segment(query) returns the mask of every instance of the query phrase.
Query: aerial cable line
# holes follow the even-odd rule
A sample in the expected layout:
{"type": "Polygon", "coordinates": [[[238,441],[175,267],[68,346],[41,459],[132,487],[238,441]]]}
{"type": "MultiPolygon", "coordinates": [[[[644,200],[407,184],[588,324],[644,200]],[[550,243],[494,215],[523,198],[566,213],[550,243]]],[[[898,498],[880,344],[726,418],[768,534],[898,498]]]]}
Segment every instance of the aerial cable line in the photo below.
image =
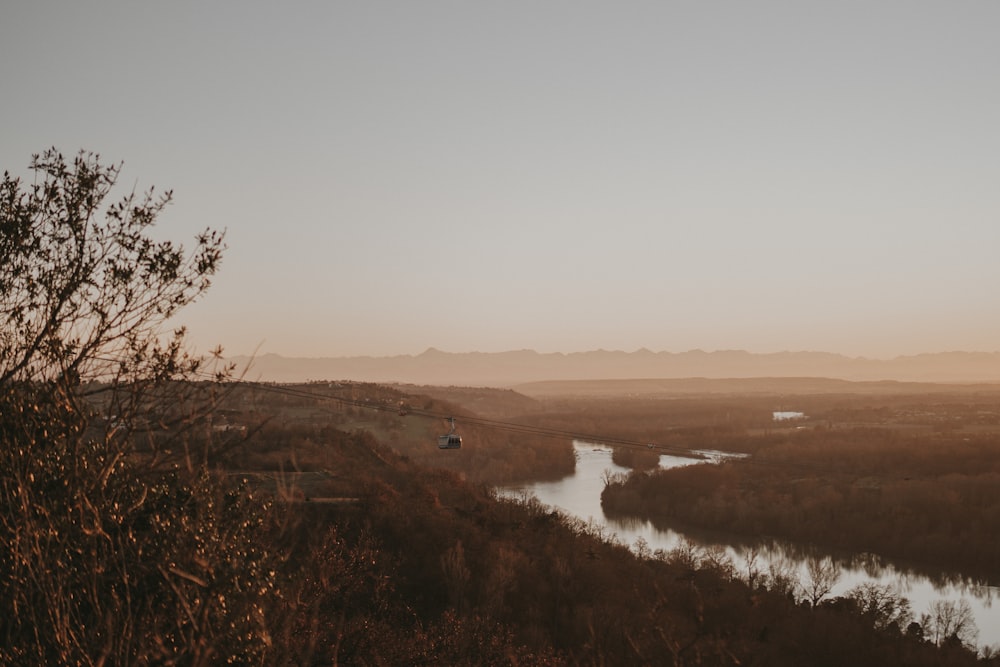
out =
{"type": "MultiPolygon", "coordinates": [[[[536,436],[579,441],[618,448],[647,451],[693,459],[708,460],[704,449],[699,449],[644,442],[638,440],[583,433],[471,416],[461,416],[458,421],[491,429],[536,436]]],[[[398,404],[377,403],[320,393],[277,384],[239,380],[234,383],[255,387],[263,391],[304,398],[335,402],[360,408],[384,412],[398,412],[398,404]]],[[[792,469],[829,474],[839,472],[825,465],[761,459],[751,456],[737,456],[745,464],[792,469]]],[[[434,419],[449,420],[453,415],[419,408],[407,407],[408,414],[434,419]]]]}
{"type": "MultiPolygon", "coordinates": [[[[552,428],[522,424],[473,416],[463,416],[458,419],[463,423],[482,427],[535,436],[574,440],[616,447],[656,451],[691,458],[705,458],[702,451],[690,448],[643,442],[636,440],[570,431],[552,428]]],[[[239,380],[234,384],[246,385],[262,391],[323,401],[332,401],[364,409],[386,412],[395,412],[399,410],[399,405],[379,403],[320,393],[308,390],[273,384],[239,380]]],[[[418,408],[406,407],[407,414],[428,418],[446,420],[450,419],[454,415],[418,408]]]]}
{"type": "MultiPolygon", "coordinates": [[[[461,416],[458,421],[486,428],[522,434],[584,442],[627,449],[648,451],[694,459],[707,459],[703,449],[699,449],[645,442],[632,439],[605,436],[516,423],[473,416],[461,416]]],[[[325,394],[281,384],[238,379],[222,382],[226,384],[251,387],[261,391],[321,401],[330,401],[359,408],[383,412],[398,412],[400,405],[375,402],[325,394]]],[[[739,457],[745,463],[753,465],[789,468],[825,473],[837,473],[825,465],[758,459],[752,456],[739,457]]],[[[448,420],[454,415],[419,408],[407,407],[407,414],[433,419],[448,420]]],[[[218,375],[199,370],[195,374],[207,380],[218,381],[218,375]]]]}

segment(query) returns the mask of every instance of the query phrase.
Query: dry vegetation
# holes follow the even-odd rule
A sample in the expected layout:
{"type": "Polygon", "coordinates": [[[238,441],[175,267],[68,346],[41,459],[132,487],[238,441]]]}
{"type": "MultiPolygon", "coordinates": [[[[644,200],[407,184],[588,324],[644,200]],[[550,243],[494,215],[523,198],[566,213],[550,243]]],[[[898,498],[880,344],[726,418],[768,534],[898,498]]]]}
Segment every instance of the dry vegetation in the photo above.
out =
{"type": "MultiPolygon", "coordinates": [[[[636,555],[597,530],[554,514],[532,501],[498,501],[483,485],[471,485],[449,470],[431,470],[388,445],[430,435],[428,455],[452,465],[468,451],[443,453],[434,447],[436,421],[369,406],[428,405],[449,414],[461,407],[375,385],[345,383],[301,386],[200,385],[201,396],[215,405],[212,420],[188,431],[187,450],[211,453],[206,466],[177,467],[148,488],[157,492],[132,513],[116,518],[111,504],[101,509],[105,534],[129,534],[142,551],[101,549],[104,538],[83,529],[65,536],[82,556],[61,590],[90,591],[69,604],[73,624],[92,631],[67,640],[54,632],[35,633],[31,627],[52,628],[53,618],[16,614],[4,623],[6,663],[97,662],[110,645],[114,662],[174,661],[207,665],[224,657],[270,664],[757,664],[974,664],[978,659],[958,638],[930,637],[906,615],[905,603],[888,591],[859,591],[844,599],[802,605],[780,575],[750,580],[717,554],[690,548],[636,555]],[[139,635],[123,646],[102,630],[105,614],[123,615],[127,603],[139,635]],[[329,392],[342,392],[352,403],[339,406],[329,392]],[[382,441],[374,433],[397,434],[414,433],[382,441]],[[889,596],[889,605],[871,606],[878,596],[889,596]]],[[[695,424],[721,407],[691,405],[684,432],[708,442],[735,437],[733,425],[698,429],[695,424]]],[[[122,469],[111,475],[126,490],[161,444],[137,449],[134,470],[122,469]]],[[[535,413],[534,419],[555,424],[572,418],[568,405],[535,413]]],[[[796,443],[805,433],[785,430],[756,438],[796,443]]],[[[23,597],[17,608],[47,609],[40,601],[23,597]]],[[[699,467],[697,475],[728,471],[725,467],[699,467]]],[[[156,442],[157,428],[148,428],[141,442],[156,442]]],[[[79,511],[67,498],[70,526],[79,511]]],[[[766,456],[770,446],[753,446],[758,456],[766,456]]]]}
{"type": "Polygon", "coordinates": [[[574,463],[571,440],[507,431],[463,420],[464,416],[483,416],[468,406],[482,407],[484,413],[494,418],[512,414],[511,405],[539,411],[536,402],[504,390],[447,388],[435,393],[404,393],[401,389],[365,383],[339,382],[315,382],[297,385],[236,385],[221,407],[232,427],[259,432],[232,462],[235,467],[248,470],[280,466],[287,471],[314,471],[322,468],[330,433],[364,431],[416,463],[452,471],[470,482],[497,485],[528,480],[557,479],[573,473],[574,463]],[[464,441],[460,456],[444,456],[437,446],[437,436],[448,431],[445,415],[454,415],[464,441]]]}
{"type": "Polygon", "coordinates": [[[979,394],[947,398],[931,394],[921,397],[812,397],[795,402],[813,417],[782,428],[748,421],[731,425],[728,434],[686,434],[687,444],[753,452],[753,457],[720,465],[635,475],[606,489],[602,501],[609,512],[649,518],[662,525],[697,526],[751,539],[767,536],[819,545],[833,552],[868,552],[932,573],[958,572],[992,581],[999,579],[1000,543],[995,537],[1000,524],[1000,432],[997,419],[1000,397],[979,394]]]}
{"type": "MultiPolygon", "coordinates": [[[[251,438],[240,457],[266,448],[276,453],[301,452],[286,462],[311,450],[312,469],[345,472],[360,485],[339,491],[359,498],[362,503],[347,509],[304,503],[332,519],[335,525],[357,526],[363,515],[368,539],[376,539],[380,552],[396,564],[393,593],[408,599],[416,618],[437,618],[455,625],[455,632],[491,630],[505,642],[484,647],[482,639],[464,638],[458,654],[448,654],[448,660],[507,661],[511,655],[530,656],[529,661],[574,662],[599,656],[604,663],[726,661],[736,657],[766,656],[770,664],[820,664],[823,655],[833,664],[872,661],[918,665],[928,643],[906,615],[881,623],[860,613],[864,597],[801,607],[788,598],[788,582],[759,576],[749,588],[743,576],[715,554],[686,551],[646,555],[645,561],[636,559],[621,546],[603,544],[590,528],[557,518],[532,503],[499,503],[446,474],[423,471],[352,428],[353,436],[332,427],[303,438],[305,423],[279,428],[283,415],[303,414],[311,400],[266,393],[256,399],[263,414],[270,399],[278,400],[268,426],[251,438]],[[698,613],[713,620],[698,628],[698,613]],[[658,582],[650,591],[635,581],[658,582]]],[[[732,398],[714,407],[697,401],[673,407],[687,438],[701,436],[718,445],[718,437],[733,437],[731,425],[723,429],[694,427],[708,415],[725,406],[732,422],[735,404],[732,398]]],[[[372,385],[344,385],[354,398],[368,394],[370,403],[416,402],[415,396],[378,396],[385,389],[372,385]]],[[[396,431],[388,423],[420,421],[421,417],[376,410],[386,432],[396,431]]],[[[567,405],[554,412],[535,412],[534,419],[556,425],[572,415],[567,405]]],[[[387,651],[384,645],[365,644],[371,640],[358,637],[339,646],[354,646],[353,651],[387,651]]],[[[955,645],[933,659],[961,660],[966,651],[955,645]]],[[[394,641],[410,652],[417,640],[404,634],[394,641]]],[[[790,438],[803,432],[782,429],[763,438],[790,438]]],[[[437,461],[450,463],[459,456],[431,450],[437,461]]],[[[434,401],[433,408],[455,413],[462,408],[434,401]]],[[[373,410],[359,409],[359,413],[345,416],[347,426],[373,410]]],[[[340,528],[342,538],[358,528],[340,528]]],[[[592,404],[583,412],[595,415],[592,404]]]]}
{"type": "MultiPolygon", "coordinates": [[[[468,427],[461,452],[441,453],[435,446],[441,424],[420,414],[471,417],[474,410],[532,424],[753,452],[763,460],[807,453],[813,466],[833,455],[820,435],[808,448],[789,433],[769,433],[756,403],[536,404],[505,391],[489,409],[489,391],[449,389],[447,398],[367,384],[251,385],[184,353],[182,330],[163,338],[164,320],[206,290],[222,254],[221,236],[207,230],[192,252],[150,240],[145,232],[170,198],[131,194],[99,212],[119,173],[88,153],[68,162],[51,150],[32,161],[38,177],[31,187],[4,174],[0,198],[0,300],[0,665],[318,665],[322,664],[537,665],[587,664],[972,665],[976,652],[953,626],[910,623],[903,602],[888,591],[860,591],[828,603],[816,590],[809,605],[791,595],[787,576],[744,577],[717,554],[683,547],[672,553],[634,553],[591,527],[570,521],[530,500],[496,500],[488,484],[531,477],[559,477],[574,466],[570,442],[468,427]]],[[[955,501],[982,509],[982,521],[993,522],[989,479],[954,485],[955,501]]],[[[970,479],[990,460],[989,437],[956,455],[970,479]]],[[[869,450],[841,445],[853,467],[869,465],[869,450]]],[[[925,429],[955,439],[957,424],[929,419],[925,429]]],[[[840,407],[855,421],[868,407],[849,403],[840,407]]]]}

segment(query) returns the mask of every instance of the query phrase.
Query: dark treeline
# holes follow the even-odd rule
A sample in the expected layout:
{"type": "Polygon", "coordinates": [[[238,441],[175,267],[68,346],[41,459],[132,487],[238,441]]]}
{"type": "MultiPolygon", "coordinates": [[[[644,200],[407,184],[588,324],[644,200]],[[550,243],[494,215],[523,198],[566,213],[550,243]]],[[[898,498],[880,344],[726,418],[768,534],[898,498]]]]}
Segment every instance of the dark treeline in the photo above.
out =
{"type": "Polygon", "coordinates": [[[735,448],[739,451],[747,445],[742,437],[746,429],[767,427],[770,423],[773,398],[684,398],[668,399],[609,397],[600,399],[550,399],[542,402],[545,411],[524,416],[524,420],[530,424],[577,433],[600,441],[601,437],[629,439],[644,443],[654,443],[670,447],[735,448]]]}
{"type": "Polygon", "coordinates": [[[601,398],[552,398],[539,401],[540,409],[522,418],[529,423],[601,437],[624,438],[672,447],[750,452],[769,443],[754,436],[793,430],[800,425],[833,429],[868,427],[927,433],[961,432],[967,434],[981,432],[1000,432],[1000,395],[971,387],[965,392],[917,395],[819,394],[797,396],[773,395],[711,395],[664,398],[617,396],[601,398]],[[806,421],[781,424],[773,420],[773,411],[803,411],[806,421]]]}
{"type": "MultiPolygon", "coordinates": [[[[219,407],[178,440],[187,452],[205,452],[202,465],[192,461],[150,478],[161,443],[114,464],[102,488],[63,451],[63,441],[37,442],[38,451],[58,453],[20,472],[18,487],[6,485],[7,528],[18,526],[20,547],[43,556],[55,547],[41,538],[57,524],[66,543],[60,569],[39,558],[34,580],[21,576],[22,561],[0,560],[9,577],[0,588],[0,600],[11,610],[32,599],[34,614],[14,613],[0,620],[0,662],[7,664],[99,664],[103,656],[145,656],[144,661],[207,664],[228,660],[280,665],[346,664],[563,665],[579,664],[956,665],[983,664],[957,633],[951,641],[899,614],[887,615],[866,602],[871,595],[804,602],[780,575],[747,578],[720,556],[686,547],[672,552],[634,552],[583,523],[566,519],[530,499],[501,502],[483,485],[470,484],[452,471],[426,468],[364,430],[322,425],[307,405],[281,397],[280,408],[260,402],[252,411],[259,419],[241,424],[236,391],[218,399],[219,407]],[[47,514],[18,518],[13,498],[29,486],[47,514]],[[302,489],[296,473],[308,469],[327,474],[323,482],[302,489]],[[123,636],[111,633],[111,619],[131,619],[123,636]],[[59,615],[48,619],[43,601],[60,600],[59,615]]],[[[13,406],[35,399],[13,390],[5,399],[13,406]]],[[[153,438],[155,429],[135,429],[139,439],[153,438]]],[[[42,414],[37,425],[47,427],[56,417],[42,414]]],[[[12,461],[22,461],[16,451],[6,450],[12,461]]]]}
{"type": "Polygon", "coordinates": [[[267,549],[285,559],[274,584],[280,594],[267,612],[274,625],[272,638],[282,658],[296,664],[651,664],[888,665],[975,664],[975,654],[957,643],[938,648],[916,628],[896,623],[881,624],[861,611],[859,600],[836,600],[813,606],[796,602],[785,583],[760,577],[752,588],[725,562],[690,549],[637,555],[580,522],[568,521],[532,500],[502,501],[447,472],[426,470],[376,442],[369,434],[327,434],[328,467],[350,466],[360,503],[347,509],[317,501],[279,505],[267,549]]]}
{"type": "Polygon", "coordinates": [[[880,428],[816,429],[777,432],[758,437],[754,457],[711,466],[696,466],[631,477],[608,486],[601,497],[605,508],[615,513],[647,517],[662,526],[684,524],[751,538],[765,536],[819,545],[831,550],[876,553],[904,564],[920,565],[924,570],[958,572],[995,581],[1000,577],[1000,542],[995,538],[1000,527],[1000,440],[995,435],[911,434],[880,428]]]}

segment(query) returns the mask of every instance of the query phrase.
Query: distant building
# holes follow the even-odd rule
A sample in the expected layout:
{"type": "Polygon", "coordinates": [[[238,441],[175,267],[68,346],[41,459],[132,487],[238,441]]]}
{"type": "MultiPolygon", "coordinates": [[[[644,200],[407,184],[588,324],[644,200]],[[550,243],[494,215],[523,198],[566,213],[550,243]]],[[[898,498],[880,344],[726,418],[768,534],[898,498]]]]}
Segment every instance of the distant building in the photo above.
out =
{"type": "Polygon", "coordinates": [[[803,412],[789,411],[773,411],[773,421],[782,421],[803,419],[807,416],[803,412]]]}

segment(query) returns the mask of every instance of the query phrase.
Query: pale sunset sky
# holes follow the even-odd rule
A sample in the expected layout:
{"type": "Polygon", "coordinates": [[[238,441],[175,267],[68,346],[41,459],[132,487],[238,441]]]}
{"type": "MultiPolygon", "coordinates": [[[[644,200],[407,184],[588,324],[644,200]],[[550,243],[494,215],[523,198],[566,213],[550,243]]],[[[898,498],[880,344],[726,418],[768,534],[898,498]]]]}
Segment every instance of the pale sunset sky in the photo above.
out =
{"type": "Polygon", "coordinates": [[[222,344],[228,353],[337,356],[416,354],[431,346],[453,352],[631,350],[816,350],[879,358],[924,352],[1000,350],[1000,3],[992,0],[547,2],[92,2],[7,0],[0,11],[0,168],[25,176],[31,155],[54,145],[69,156],[84,148],[125,164],[121,186],[173,188],[176,200],[156,226],[155,235],[187,243],[204,227],[226,228],[228,250],[211,292],[178,316],[198,352],[222,344]]]}

